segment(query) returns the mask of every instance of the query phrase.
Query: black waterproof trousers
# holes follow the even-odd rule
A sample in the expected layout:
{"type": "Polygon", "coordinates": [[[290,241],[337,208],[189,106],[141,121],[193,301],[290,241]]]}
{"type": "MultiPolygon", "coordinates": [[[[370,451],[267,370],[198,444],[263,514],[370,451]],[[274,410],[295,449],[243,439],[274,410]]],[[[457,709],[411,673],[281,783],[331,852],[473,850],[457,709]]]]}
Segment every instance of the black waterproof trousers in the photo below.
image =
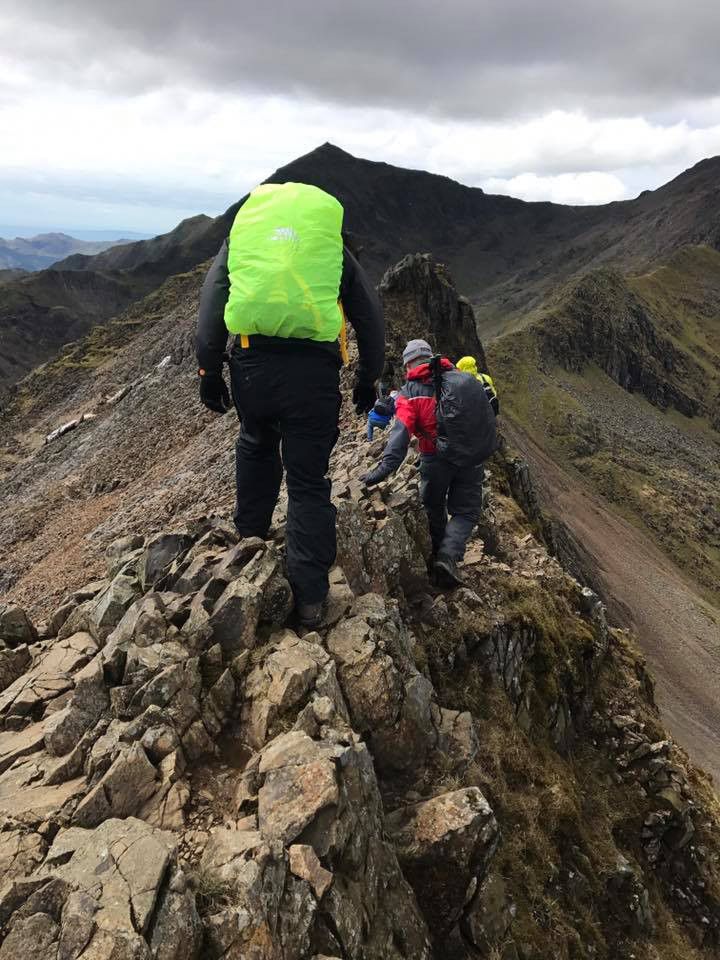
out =
{"type": "Polygon", "coordinates": [[[422,458],[420,467],[421,481],[421,497],[428,517],[434,555],[442,554],[458,561],[463,558],[468,540],[480,516],[482,503],[484,470],[483,466],[458,467],[436,456],[422,458]]]}
{"type": "Polygon", "coordinates": [[[340,404],[338,359],[324,351],[264,352],[252,349],[233,351],[230,363],[233,398],[241,420],[241,429],[236,446],[237,503],[235,524],[241,536],[266,536],[278,498],[284,465],[288,491],[288,510],[286,540],[288,576],[298,602],[313,603],[322,601],[328,593],[328,573],[336,557],[336,511],[330,500],[331,484],[327,476],[330,454],[337,440],[340,404]]]}

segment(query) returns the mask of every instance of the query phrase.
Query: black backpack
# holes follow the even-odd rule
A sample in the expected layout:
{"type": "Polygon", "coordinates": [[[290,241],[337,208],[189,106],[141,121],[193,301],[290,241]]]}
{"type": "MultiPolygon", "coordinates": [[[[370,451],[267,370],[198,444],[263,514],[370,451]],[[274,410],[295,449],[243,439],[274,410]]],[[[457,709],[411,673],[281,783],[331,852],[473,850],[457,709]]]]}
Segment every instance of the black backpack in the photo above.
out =
{"type": "Polygon", "coordinates": [[[479,465],[487,460],[497,449],[495,416],[482,383],[475,378],[455,369],[442,370],[440,355],[429,360],[435,388],[437,431],[437,454],[456,466],[479,465]]]}

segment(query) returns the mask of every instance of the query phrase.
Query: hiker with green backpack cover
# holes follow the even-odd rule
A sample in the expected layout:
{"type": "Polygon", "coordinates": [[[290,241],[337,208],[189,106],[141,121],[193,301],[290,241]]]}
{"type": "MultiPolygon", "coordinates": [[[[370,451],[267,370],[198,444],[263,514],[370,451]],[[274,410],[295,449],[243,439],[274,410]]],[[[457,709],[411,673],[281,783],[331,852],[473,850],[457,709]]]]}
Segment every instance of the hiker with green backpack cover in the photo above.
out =
{"type": "Polygon", "coordinates": [[[421,486],[421,496],[428,518],[433,548],[433,571],[439,586],[452,588],[462,582],[457,565],[464,555],[467,542],[479,518],[482,506],[483,465],[496,449],[495,415],[481,383],[475,378],[458,371],[447,358],[435,355],[427,341],[417,339],[409,341],[402,355],[408,378],[396,399],[395,422],[379,466],[363,478],[368,487],[384,480],[400,467],[406,456],[412,435],[419,438],[421,486]]]}
{"type": "Polygon", "coordinates": [[[241,203],[229,235],[209,271],[202,290],[196,340],[201,402],[214,412],[225,413],[231,400],[221,372],[229,333],[237,336],[229,358],[232,397],[242,424],[236,447],[237,505],[234,520],[240,536],[267,536],[285,468],[288,489],[287,568],[301,625],[312,627],[319,625],[328,588],[328,575],[336,554],[335,509],[330,500],[329,457],[337,439],[340,406],[339,369],[346,356],[345,316],[355,329],[359,355],[352,398],[359,415],[369,412],[376,400],[375,382],[382,372],[384,360],[384,321],[375,289],[343,240],[343,207],[335,197],[309,184],[285,183],[260,185],[241,203]]]}

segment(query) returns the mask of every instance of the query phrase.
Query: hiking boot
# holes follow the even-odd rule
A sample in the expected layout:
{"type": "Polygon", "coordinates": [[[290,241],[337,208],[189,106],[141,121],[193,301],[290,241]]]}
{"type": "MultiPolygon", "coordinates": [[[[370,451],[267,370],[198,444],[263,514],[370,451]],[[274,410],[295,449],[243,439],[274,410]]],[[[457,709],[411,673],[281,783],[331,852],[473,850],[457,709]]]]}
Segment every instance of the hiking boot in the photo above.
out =
{"type": "Polygon", "coordinates": [[[297,603],[296,610],[300,626],[305,629],[311,631],[318,629],[322,623],[325,611],[325,601],[321,601],[316,603],[297,603]]]}
{"type": "Polygon", "coordinates": [[[453,589],[462,584],[463,580],[458,570],[457,563],[453,558],[439,553],[435,560],[433,569],[438,587],[446,589],[453,589]]]}

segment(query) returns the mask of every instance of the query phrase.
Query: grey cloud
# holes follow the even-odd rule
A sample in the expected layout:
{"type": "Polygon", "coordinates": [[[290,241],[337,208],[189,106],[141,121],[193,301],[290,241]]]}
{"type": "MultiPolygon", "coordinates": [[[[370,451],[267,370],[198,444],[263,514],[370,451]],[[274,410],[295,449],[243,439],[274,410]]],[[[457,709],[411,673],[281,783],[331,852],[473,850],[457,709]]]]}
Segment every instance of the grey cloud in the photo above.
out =
{"type": "MultiPolygon", "coordinates": [[[[339,0],[255,0],[241,3],[224,0],[111,0],[26,0],[23,14],[44,37],[34,68],[125,94],[159,86],[185,83],[223,90],[309,95],[343,104],[409,109],[432,115],[492,118],[527,115],[549,109],[583,108],[593,113],[662,112],[681,101],[700,100],[720,94],[720,77],[717,67],[717,38],[720,31],[720,3],[697,0],[678,5],[677,0],[572,0],[445,0],[414,0],[413,4],[384,0],[344,3],[339,0]],[[53,30],[72,31],[72,43],[65,38],[51,53],[53,30]]],[[[33,43],[25,44],[24,57],[33,58],[33,43]]]]}

